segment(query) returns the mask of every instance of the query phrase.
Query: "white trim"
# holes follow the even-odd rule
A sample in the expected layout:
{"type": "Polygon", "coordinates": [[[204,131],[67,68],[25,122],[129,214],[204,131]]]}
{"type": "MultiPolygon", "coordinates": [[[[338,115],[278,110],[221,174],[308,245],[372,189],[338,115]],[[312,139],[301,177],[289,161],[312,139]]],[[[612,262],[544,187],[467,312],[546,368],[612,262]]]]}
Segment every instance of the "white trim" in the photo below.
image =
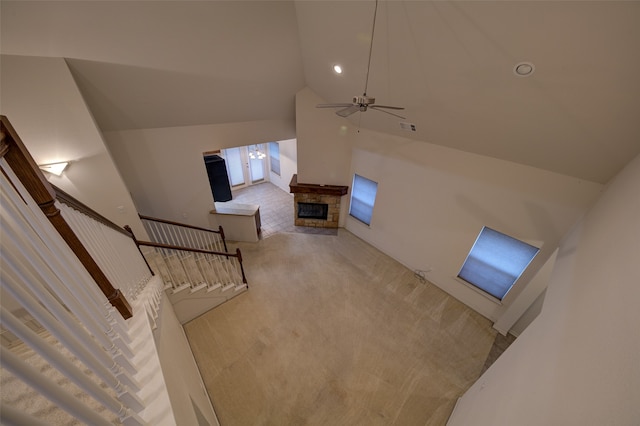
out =
{"type": "Polygon", "coordinates": [[[498,305],[502,306],[503,305],[502,301],[496,298],[478,287],[457,276],[453,276],[454,279],[459,282],[463,284],[467,287],[473,290],[477,293],[483,296],[498,305]]]}
{"type": "Polygon", "coordinates": [[[453,418],[460,401],[462,397],[458,397],[460,398],[457,398],[456,402],[447,420],[447,422],[445,426],[448,425],[452,418],[453,418]]]}

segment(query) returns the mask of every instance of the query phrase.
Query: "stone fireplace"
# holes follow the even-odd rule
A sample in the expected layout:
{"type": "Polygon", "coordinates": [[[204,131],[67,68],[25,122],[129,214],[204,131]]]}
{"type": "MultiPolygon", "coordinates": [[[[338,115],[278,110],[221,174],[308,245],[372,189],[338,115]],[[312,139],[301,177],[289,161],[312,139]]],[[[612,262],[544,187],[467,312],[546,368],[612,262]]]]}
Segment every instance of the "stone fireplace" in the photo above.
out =
{"type": "Polygon", "coordinates": [[[346,194],[348,190],[348,186],[329,185],[300,183],[297,182],[297,175],[294,174],[290,183],[290,192],[294,194],[294,205],[295,225],[322,228],[338,228],[341,203],[341,197],[346,194]]]}

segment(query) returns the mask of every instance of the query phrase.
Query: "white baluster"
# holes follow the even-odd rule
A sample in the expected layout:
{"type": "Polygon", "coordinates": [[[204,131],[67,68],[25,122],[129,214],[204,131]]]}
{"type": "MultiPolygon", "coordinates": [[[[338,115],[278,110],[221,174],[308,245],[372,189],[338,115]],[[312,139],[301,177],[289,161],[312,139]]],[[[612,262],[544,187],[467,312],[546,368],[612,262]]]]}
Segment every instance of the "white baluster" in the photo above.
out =
{"type": "MultiPolygon", "coordinates": [[[[29,225],[16,209],[20,207],[7,197],[7,192],[2,190],[2,204],[3,220],[7,224],[2,246],[11,245],[11,251],[12,255],[22,254],[23,262],[30,268],[37,268],[42,273],[46,273],[49,277],[43,281],[49,285],[59,282],[58,277],[69,283],[75,282],[70,270],[63,260],[59,258],[60,253],[51,250],[46,246],[42,245],[43,234],[37,234],[29,225]],[[44,259],[49,258],[49,264],[45,266],[44,259]],[[14,211],[9,211],[12,207],[14,211]]],[[[78,291],[73,292],[66,286],[59,286],[55,291],[62,300],[66,303],[69,308],[74,308],[76,314],[92,332],[105,348],[113,347],[113,342],[108,340],[105,335],[110,329],[97,322],[89,307],[83,293],[78,291]]],[[[119,348],[131,354],[129,347],[124,343],[119,348]]],[[[86,288],[86,281],[75,284],[86,288]]],[[[125,367],[131,367],[129,363],[125,362],[125,367]]],[[[106,299],[100,292],[99,297],[106,299]]],[[[92,282],[89,276],[87,282],[92,282]]],[[[73,256],[73,260],[78,260],[73,256]]]]}
{"type": "Polygon", "coordinates": [[[3,400],[0,404],[0,413],[2,424],[9,426],[20,426],[24,425],[35,426],[50,426],[50,423],[45,423],[19,410],[10,404],[6,404],[3,400]]]}
{"type": "MultiPolygon", "coordinates": [[[[115,364],[113,360],[96,343],[93,339],[62,306],[46,291],[34,284],[40,280],[24,269],[26,265],[16,265],[10,253],[4,253],[8,255],[2,259],[3,274],[1,280],[2,287],[7,291],[44,327],[61,342],[105,383],[119,393],[119,398],[123,396],[128,398],[131,393],[128,388],[139,390],[139,383],[115,364]],[[22,287],[28,286],[32,293],[38,296],[38,301],[22,287]],[[49,311],[54,312],[56,316],[52,315],[49,311]],[[61,322],[65,328],[59,326],[61,322]]],[[[137,396],[133,395],[133,401],[137,402],[135,409],[139,410],[143,408],[141,401],[137,401],[137,396]]]]}
{"type": "Polygon", "coordinates": [[[58,386],[51,380],[42,376],[30,366],[4,347],[0,347],[1,355],[3,363],[3,367],[32,387],[61,408],[76,418],[88,424],[98,426],[111,426],[111,423],[95,413],[72,395],[58,386]]]}
{"type": "Polygon", "coordinates": [[[130,342],[127,330],[128,328],[119,314],[113,315],[115,311],[108,303],[105,297],[96,285],[83,285],[93,281],[87,271],[57,232],[7,164],[3,158],[0,162],[6,175],[0,175],[4,188],[15,188],[21,195],[12,190],[3,191],[3,196],[11,200],[16,208],[20,208],[20,215],[24,215],[22,220],[33,226],[38,236],[50,250],[53,257],[62,264],[66,265],[65,269],[67,273],[81,284],[74,287],[74,291],[87,307],[88,311],[102,313],[118,331],[124,341],[130,342]],[[25,200],[28,208],[23,208],[25,200]],[[11,182],[6,181],[8,176],[11,182]]]}
{"type": "Polygon", "coordinates": [[[118,401],[103,390],[100,386],[90,379],[77,367],[51,345],[22,323],[13,315],[4,309],[0,307],[0,317],[4,326],[32,348],[36,352],[42,356],[49,364],[56,368],[79,387],[112,412],[117,415],[121,414],[122,406],[118,401]]]}

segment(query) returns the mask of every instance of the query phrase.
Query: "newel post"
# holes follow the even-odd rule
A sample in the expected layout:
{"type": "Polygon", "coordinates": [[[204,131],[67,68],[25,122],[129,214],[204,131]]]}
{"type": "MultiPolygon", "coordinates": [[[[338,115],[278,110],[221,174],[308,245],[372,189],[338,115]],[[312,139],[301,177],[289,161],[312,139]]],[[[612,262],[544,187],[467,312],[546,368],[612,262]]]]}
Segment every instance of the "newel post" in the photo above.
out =
{"type": "Polygon", "coordinates": [[[236,248],[236,254],[238,261],[240,265],[241,272],[244,285],[245,284],[247,284],[247,289],[248,287],[248,285],[243,266],[243,261],[241,253],[240,248],[236,248]]]}
{"type": "Polygon", "coordinates": [[[55,205],[55,192],[31,156],[8,120],[5,116],[1,116],[1,131],[4,157],[13,171],[52,224],[74,253],[112,305],[116,308],[125,319],[131,318],[132,314],[131,306],[119,289],[115,289],[62,216],[60,211],[55,205]]]}
{"type": "Polygon", "coordinates": [[[142,257],[152,276],[155,276],[155,274],[148,262],[141,249],[140,250],[140,245],[133,231],[129,225],[125,225],[124,228],[130,235],[137,247],[142,257]]]}
{"type": "Polygon", "coordinates": [[[227,243],[226,245],[226,240],[223,228],[220,224],[218,230],[224,245],[225,252],[228,252],[227,243]]]}

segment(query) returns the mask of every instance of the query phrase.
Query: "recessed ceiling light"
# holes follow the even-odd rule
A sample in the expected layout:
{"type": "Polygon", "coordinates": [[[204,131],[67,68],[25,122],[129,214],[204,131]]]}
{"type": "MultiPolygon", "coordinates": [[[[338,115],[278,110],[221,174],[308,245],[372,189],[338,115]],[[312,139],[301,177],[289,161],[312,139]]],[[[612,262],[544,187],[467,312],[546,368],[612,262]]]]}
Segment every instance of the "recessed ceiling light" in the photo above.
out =
{"type": "Polygon", "coordinates": [[[514,66],[513,71],[515,75],[521,77],[525,77],[529,76],[534,73],[535,68],[534,64],[529,62],[520,62],[514,66]]]}
{"type": "Polygon", "coordinates": [[[340,74],[342,73],[342,67],[338,64],[337,64],[333,66],[333,69],[335,73],[340,74]]]}

